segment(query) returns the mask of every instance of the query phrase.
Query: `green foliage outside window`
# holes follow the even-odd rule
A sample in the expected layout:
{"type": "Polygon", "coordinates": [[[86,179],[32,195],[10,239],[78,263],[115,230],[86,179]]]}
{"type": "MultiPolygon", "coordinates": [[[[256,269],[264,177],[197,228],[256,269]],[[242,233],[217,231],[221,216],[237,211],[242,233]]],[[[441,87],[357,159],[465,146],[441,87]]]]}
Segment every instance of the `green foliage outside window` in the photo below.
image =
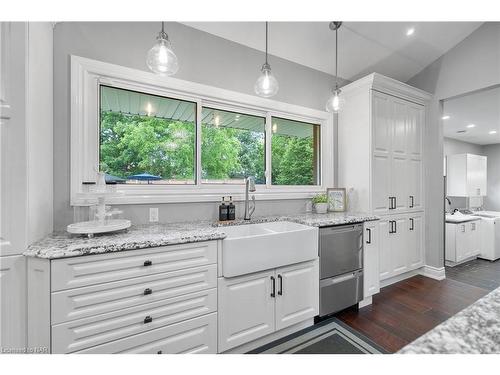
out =
{"type": "MultiPolygon", "coordinates": [[[[105,166],[108,174],[124,178],[137,174],[144,173],[161,176],[163,180],[178,181],[182,183],[195,183],[195,146],[196,132],[194,123],[137,115],[129,115],[115,112],[103,111],[101,115],[100,148],[100,163],[105,166]]],[[[247,176],[254,176],[258,184],[265,184],[265,146],[264,133],[237,128],[202,125],[202,180],[240,180],[247,176]]],[[[314,174],[314,142],[312,137],[300,137],[272,134],[272,183],[279,185],[316,185],[314,174]]]]}

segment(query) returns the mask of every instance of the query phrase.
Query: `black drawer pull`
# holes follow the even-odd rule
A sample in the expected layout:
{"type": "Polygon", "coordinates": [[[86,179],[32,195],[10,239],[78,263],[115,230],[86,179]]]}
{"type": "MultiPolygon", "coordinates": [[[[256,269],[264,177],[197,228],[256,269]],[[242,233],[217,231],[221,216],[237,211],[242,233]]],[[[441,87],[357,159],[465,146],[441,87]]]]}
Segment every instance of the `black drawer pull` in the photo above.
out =
{"type": "Polygon", "coordinates": [[[152,265],[152,261],[148,260],[147,260],[145,261],[144,262],[144,266],[151,266],[152,265]]]}
{"type": "Polygon", "coordinates": [[[143,293],[144,295],[148,295],[152,294],[153,290],[152,292],[152,289],[148,288],[146,288],[143,293]]]}
{"type": "Polygon", "coordinates": [[[367,244],[371,244],[372,242],[372,238],[371,236],[372,230],[369,228],[366,229],[368,233],[368,238],[366,242],[367,244]]]}
{"type": "Polygon", "coordinates": [[[154,319],[150,316],[146,316],[144,319],[144,324],[151,323],[153,320],[154,319]]]}
{"type": "Polygon", "coordinates": [[[158,354],[162,354],[162,350],[161,350],[156,353],[158,354]]]}

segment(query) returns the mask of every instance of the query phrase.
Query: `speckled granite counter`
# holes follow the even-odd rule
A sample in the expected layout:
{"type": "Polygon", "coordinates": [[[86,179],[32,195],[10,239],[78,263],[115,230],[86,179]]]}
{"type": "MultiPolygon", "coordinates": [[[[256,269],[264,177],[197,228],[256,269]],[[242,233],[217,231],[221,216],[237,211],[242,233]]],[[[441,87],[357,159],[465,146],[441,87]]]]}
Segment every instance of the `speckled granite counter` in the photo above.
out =
{"type": "Polygon", "coordinates": [[[500,287],[493,291],[446,321],[408,345],[399,351],[400,354],[482,354],[500,353],[500,287]]]}
{"type": "Polygon", "coordinates": [[[376,216],[359,213],[338,213],[316,214],[309,213],[287,216],[276,216],[256,217],[249,221],[239,220],[221,223],[208,222],[194,222],[133,226],[126,231],[112,234],[97,235],[93,238],[71,235],[65,232],[56,232],[31,245],[23,255],[51,259],[79,256],[145,248],[185,243],[222,239],[225,238],[224,226],[267,222],[272,221],[290,221],[316,227],[347,224],[374,220],[378,220],[376,216]]]}

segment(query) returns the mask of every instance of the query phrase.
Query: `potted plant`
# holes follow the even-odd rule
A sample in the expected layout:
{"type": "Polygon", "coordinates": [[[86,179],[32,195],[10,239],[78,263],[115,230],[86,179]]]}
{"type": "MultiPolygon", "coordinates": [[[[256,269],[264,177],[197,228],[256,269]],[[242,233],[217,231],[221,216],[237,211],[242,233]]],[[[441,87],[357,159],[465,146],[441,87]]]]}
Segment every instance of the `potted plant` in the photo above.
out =
{"type": "Polygon", "coordinates": [[[317,195],[312,198],[312,202],[314,206],[316,213],[323,214],[327,212],[328,208],[328,197],[326,194],[322,193],[317,195]]]}

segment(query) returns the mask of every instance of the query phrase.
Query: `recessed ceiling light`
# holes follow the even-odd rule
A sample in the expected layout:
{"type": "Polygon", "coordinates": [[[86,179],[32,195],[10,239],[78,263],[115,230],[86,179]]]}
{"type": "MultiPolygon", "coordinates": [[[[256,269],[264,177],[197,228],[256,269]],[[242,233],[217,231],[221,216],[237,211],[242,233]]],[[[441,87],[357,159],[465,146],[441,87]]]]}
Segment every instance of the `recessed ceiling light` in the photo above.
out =
{"type": "Polygon", "coordinates": [[[495,134],[498,132],[496,130],[493,130],[489,131],[489,134],[495,134]]]}
{"type": "Polygon", "coordinates": [[[415,28],[411,27],[413,28],[409,28],[406,33],[407,36],[410,36],[414,34],[415,30],[415,28]]]}
{"type": "Polygon", "coordinates": [[[467,124],[467,128],[473,128],[477,125],[473,124],[469,124],[468,126],[467,124]]]}
{"type": "Polygon", "coordinates": [[[450,118],[450,116],[448,115],[446,115],[442,117],[442,120],[446,120],[450,118]]]}

